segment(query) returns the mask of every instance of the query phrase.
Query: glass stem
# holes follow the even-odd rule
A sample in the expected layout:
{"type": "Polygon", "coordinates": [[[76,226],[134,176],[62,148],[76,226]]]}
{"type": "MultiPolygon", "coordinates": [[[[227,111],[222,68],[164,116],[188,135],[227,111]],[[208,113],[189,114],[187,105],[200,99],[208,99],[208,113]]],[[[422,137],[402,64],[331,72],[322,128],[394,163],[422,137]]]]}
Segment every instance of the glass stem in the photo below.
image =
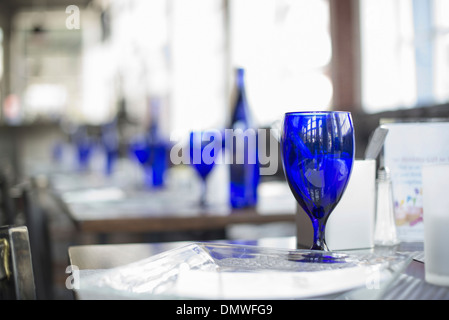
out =
{"type": "Polygon", "coordinates": [[[201,207],[205,207],[206,203],[207,187],[206,181],[205,179],[201,179],[201,190],[200,201],[200,205],[201,207]]]}
{"type": "Polygon", "coordinates": [[[313,245],[311,249],[312,250],[316,250],[329,251],[325,241],[325,228],[327,219],[325,218],[323,219],[317,219],[313,221],[314,235],[313,245]]]}

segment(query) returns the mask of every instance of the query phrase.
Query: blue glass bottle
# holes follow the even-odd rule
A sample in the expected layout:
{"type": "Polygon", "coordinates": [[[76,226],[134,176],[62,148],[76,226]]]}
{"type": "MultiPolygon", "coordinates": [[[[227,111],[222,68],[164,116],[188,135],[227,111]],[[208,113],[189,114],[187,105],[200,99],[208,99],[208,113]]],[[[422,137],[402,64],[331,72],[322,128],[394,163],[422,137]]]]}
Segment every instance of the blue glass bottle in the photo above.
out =
{"type": "Polygon", "coordinates": [[[232,139],[232,144],[228,142],[231,146],[230,183],[230,203],[233,208],[243,208],[256,206],[257,202],[257,189],[259,182],[259,168],[257,142],[257,130],[254,126],[251,116],[245,90],[245,70],[239,67],[236,71],[235,102],[231,118],[231,123],[232,135],[227,134],[225,139],[232,139]]]}
{"type": "Polygon", "coordinates": [[[150,161],[152,169],[152,185],[155,187],[160,187],[164,186],[164,178],[167,167],[167,144],[164,140],[160,132],[159,124],[160,120],[159,114],[160,112],[160,102],[158,98],[154,98],[150,100],[150,122],[147,135],[150,157],[150,161]]]}

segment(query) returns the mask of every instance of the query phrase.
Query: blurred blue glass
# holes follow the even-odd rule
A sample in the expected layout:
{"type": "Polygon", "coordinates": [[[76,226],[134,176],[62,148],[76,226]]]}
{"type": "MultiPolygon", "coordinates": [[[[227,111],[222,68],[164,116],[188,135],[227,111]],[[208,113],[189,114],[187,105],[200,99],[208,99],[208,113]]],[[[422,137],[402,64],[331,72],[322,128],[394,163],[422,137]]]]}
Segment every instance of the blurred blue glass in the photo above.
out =
{"type": "Polygon", "coordinates": [[[160,128],[160,114],[162,106],[161,101],[159,97],[151,97],[149,103],[149,109],[150,121],[146,137],[149,147],[149,159],[152,170],[152,183],[153,187],[163,187],[165,174],[168,166],[168,161],[167,150],[169,149],[169,145],[162,135],[160,128]]]}
{"type": "MultiPolygon", "coordinates": [[[[258,150],[257,143],[251,146],[245,141],[245,147],[238,151],[243,153],[243,163],[241,164],[237,163],[237,155],[234,153],[233,161],[231,165],[230,174],[230,198],[231,206],[237,209],[242,208],[253,207],[257,206],[258,196],[257,190],[260,178],[260,174],[259,172],[260,168],[257,156],[258,150]],[[255,157],[255,162],[250,162],[250,157],[255,157]]],[[[257,134],[255,139],[257,142],[257,134]]],[[[234,143],[234,150],[236,147],[234,143]]]]}
{"type": "Polygon", "coordinates": [[[222,147],[222,141],[217,138],[222,135],[220,132],[206,131],[191,131],[189,138],[189,153],[190,163],[201,178],[201,187],[200,206],[205,206],[206,202],[206,191],[207,187],[206,180],[213,168],[219,151],[222,147]]]}
{"type": "Polygon", "coordinates": [[[129,148],[132,155],[139,163],[142,167],[144,172],[144,182],[147,187],[163,187],[165,183],[164,177],[168,166],[168,158],[167,151],[169,147],[165,141],[159,140],[152,140],[147,133],[147,135],[137,136],[133,138],[129,144],[129,148]]]}
{"type": "Polygon", "coordinates": [[[150,159],[150,146],[146,140],[145,136],[136,136],[130,141],[129,145],[129,149],[134,159],[136,159],[141,166],[143,170],[144,176],[144,182],[145,186],[150,187],[152,186],[152,169],[150,159]]]}
{"type": "Polygon", "coordinates": [[[105,174],[109,176],[112,174],[114,165],[118,157],[119,149],[119,140],[117,128],[115,121],[102,125],[102,134],[101,138],[106,157],[105,168],[105,174]]]}
{"type": "Polygon", "coordinates": [[[54,142],[51,152],[52,159],[54,163],[61,163],[63,158],[63,144],[62,142],[58,140],[59,141],[54,142]]]}
{"type": "Polygon", "coordinates": [[[150,145],[150,154],[152,169],[152,181],[153,187],[160,187],[164,186],[164,177],[168,166],[167,163],[167,151],[168,147],[166,143],[160,141],[154,143],[150,145]]]}
{"type": "Polygon", "coordinates": [[[354,133],[351,114],[347,112],[297,112],[285,114],[281,139],[281,148],[284,172],[293,195],[312,221],[314,229],[314,239],[313,250],[328,250],[325,241],[325,227],[328,217],[340,200],[348,184],[353,165],[355,148],[354,133]]]}
{"type": "Polygon", "coordinates": [[[74,143],[76,147],[77,153],[78,167],[80,171],[84,171],[88,170],[91,156],[92,150],[94,146],[94,143],[91,137],[89,137],[86,126],[79,126],[75,132],[72,137],[74,143]]]}

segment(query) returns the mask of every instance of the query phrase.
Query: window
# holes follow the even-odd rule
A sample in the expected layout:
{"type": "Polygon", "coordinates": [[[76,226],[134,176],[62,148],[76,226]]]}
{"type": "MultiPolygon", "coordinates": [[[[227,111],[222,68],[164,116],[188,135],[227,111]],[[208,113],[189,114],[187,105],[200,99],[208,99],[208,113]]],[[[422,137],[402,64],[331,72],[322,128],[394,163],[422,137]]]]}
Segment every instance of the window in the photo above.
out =
{"type": "Polygon", "coordinates": [[[64,10],[49,10],[25,9],[16,13],[12,19],[11,50],[10,78],[11,88],[10,100],[14,101],[14,107],[5,112],[5,117],[8,122],[12,121],[16,123],[40,120],[58,119],[63,116],[72,116],[80,107],[79,90],[81,34],[78,30],[68,30],[65,24],[66,14],[64,10]]]}
{"type": "Polygon", "coordinates": [[[361,0],[360,11],[362,70],[362,102],[365,112],[379,112],[383,110],[441,103],[446,102],[449,97],[449,62],[447,58],[449,51],[449,31],[447,19],[449,4],[444,0],[361,0]]]}
{"type": "Polygon", "coordinates": [[[436,102],[447,102],[449,99],[449,22],[448,18],[449,12],[449,2],[446,0],[435,0],[433,7],[434,24],[435,26],[433,34],[434,38],[435,53],[433,70],[434,72],[434,93],[436,102]]]}
{"type": "Polygon", "coordinates": [[[329,5],[327,0],[310,1],[306,0],[188,0],[133,1],[113,0],[112,9],[111,48],[120,59],[116,66],[123,74],[123,84],[130,112],[138,117],[147,112],[148,104],[146,96],[162,98],[162,116],[166,133],[176,133],[185,137],[187,131],[196,128],[223,128],[228,120],[234,68],[238,66],[246,68],[248,98],[253,112],[259,125],[269,125],[288,111],[303,110],[328,109],[332,101],[332,86],[329,75],[332,53],[329,29],[329,5]]]}
{"type": "Polygon", "coordinates": [[[98,50],[103,50],[102,55],[109,58],[104,67],[109,70],[106,80],[109,85],[110,90],[105,93],[111,95],[111,104],[116,107],[120,99],[125,98],[127,111],[130,117],[143,123],[148,123],[150,100],[155,99],[160,100],[161,108],[168,109],[167,99],[169,92],[169,60],[170,52],[169,43],[168,0],[140,0],[136,1],[120,0],[112,0],[108,9],[104,9],[110,10],[110,16],[111,32],[108,41],[97,43],[98,50]]]}
{"type": "Polygon", "coordinates": [[[171,118],[170,131],[187,136],[188,130],[211,128],[221,128],[225,125],[228,100],[226,89],[227,80],[226,61],[227,54],[225,21],[226,13],[225,0],[172,0],[171,4],[169,21],[171,30],[170,46],[171,60],[171,106],[170,114],[171,118]]]}
{"type": "Polygon", "coordinates": [[[327,0],[312,1],[308,0],[232,0],[230,4],[230,59],[232,66],[243,66],[247,71],[247,84],[248,98],[254,114],[260,125],[268,125],[281,118],[284,113],[289,111],[312,110],[322,110],[329,109],[332,101],[333,87],[329,76],[332,52],[329,28],[329,4],[327,0]]]}
{"type": "Polygon", "coordinates": [[[332,56],[329,4],[327,0],[133,0],[111,0],[107,1],[94,1],[80,12],[80,30],[67,30],[65,23],[66,13],[64,8],[43,12],[22,12],[16,17],[14,47],[19,54],[15,60],[12,75],[12,90],[20,96],[27,118],[37,118],[38,114],[47,112],[44,106],[50,106],[55,112],[74,121],[98,124],[108,120],[116,112],[121,98],[125,98],[128,115],[143,123],[148,122],[150,101],[157,100],[161,108],[161,126],[167,135],[175,131],[183,134],[192,128],[225,127],[228,121],[234,67],[246,68],[248,99],[259,126],[270,125],[288,111],[330,109],[334,89],[330,79],[330,64],[332,56]],[[34,35],[32,29],[40,25],[46,32],[34,35]],[[106,26],[101,17],[109,18],[106,26]]]}

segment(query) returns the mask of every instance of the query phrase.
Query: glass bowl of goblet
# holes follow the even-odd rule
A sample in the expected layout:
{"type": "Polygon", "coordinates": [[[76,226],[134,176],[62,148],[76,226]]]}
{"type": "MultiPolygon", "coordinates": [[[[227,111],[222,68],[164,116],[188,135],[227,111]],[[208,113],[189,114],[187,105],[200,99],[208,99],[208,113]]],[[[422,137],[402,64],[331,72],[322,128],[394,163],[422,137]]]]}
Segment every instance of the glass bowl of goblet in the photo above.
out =
{"type": "Polygon", "coordinates": [[[355,150],[354,131],[350,112],[324,111],[322,112],[293,112],[285,114],[281,134],[281,149],[283,166],[286,179],[293,194],[298,203],[311,219],[314,231],[312,250],[329,251],[325,239],[325,229],[328,218],[341,199],[349,182],[353,166],[355,150]]]}
{"type": "Polygon", "coordinates": [[[201,181],[200,201],[199,202],[200,207],[205,207],[207,202],[207,178],[214,167],[220,151],[222,147],[222,142],[220,138],[221,135],[219,131],[215,130],[199,130],[197,131],[191,131],[189,138],[189,154],[190,164],[195,170],[201,181]]]}

